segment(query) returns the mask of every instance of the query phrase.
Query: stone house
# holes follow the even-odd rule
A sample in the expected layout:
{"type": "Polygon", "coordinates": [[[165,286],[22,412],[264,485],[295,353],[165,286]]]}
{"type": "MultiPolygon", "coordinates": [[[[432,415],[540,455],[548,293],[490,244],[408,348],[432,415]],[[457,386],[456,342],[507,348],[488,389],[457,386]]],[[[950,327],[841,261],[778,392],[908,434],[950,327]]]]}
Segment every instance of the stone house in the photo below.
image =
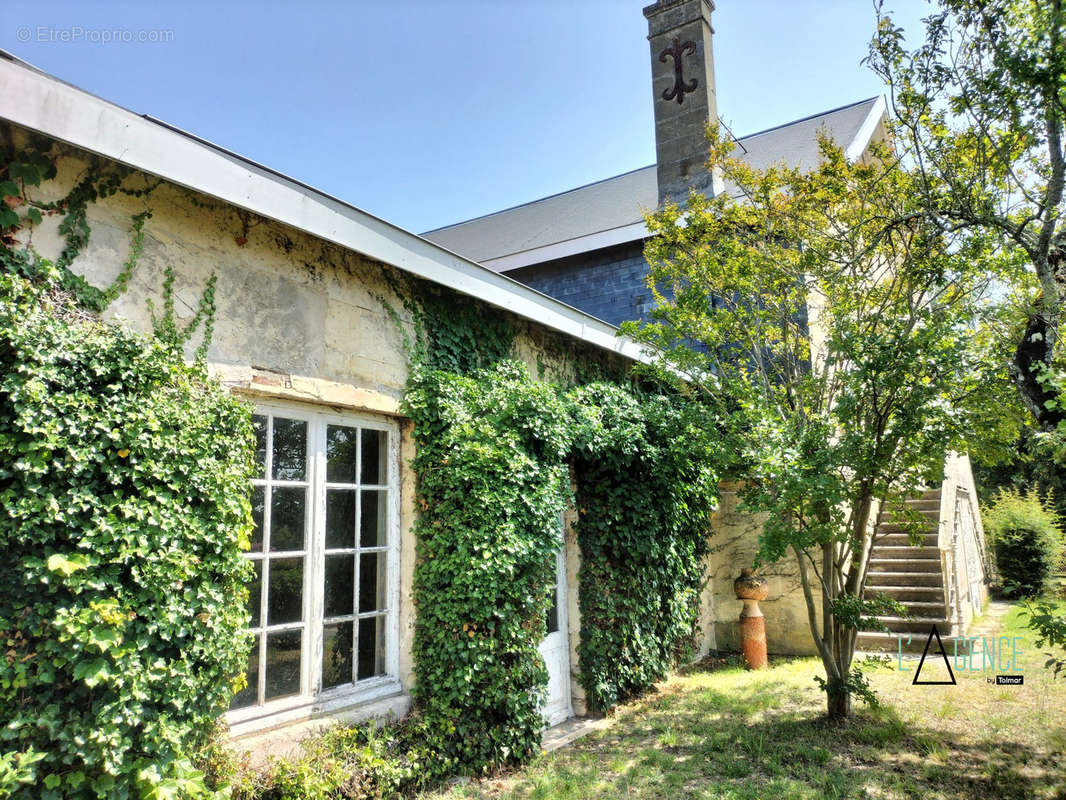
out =
{"type": "MultiPolygon", "coordinates": [[[[132,170],[124,184],[153,186],[142,257],[126,291],[108,309],[107,316],[140,331],[152,330],[149,300],[158,303],[166,269],[173,270],[177,322],[191,320],[210,275],[217,275],[215,327],[207,357],[211,371],[256,408],[260,471],[250,487],[257,525],[251,553],[258,575],[250,610],[256,641],[248,667],[248,688],[237,697],[226,719],[237,739],[315,719],[357,719],[405,714],[410,704],[414,610],[411,597],[415,558],[412,424],[399,411],[410,364],[403,340],[413,323],[396,288],[403,279],[444,288],[507,313],[516,332],[515,354],[546,379],[563,376],[576,360],[620,370],[643,356],[635,343],[617,336],[615,327],[327,195],[179,130],[114,105],[4,54],[0,59],[0,134],[21,143],[34,136],[60,145],[57,178],[41,187],[40,200],[64,198],[94,158],[132,170]],[[352,587],[347,604],[330,601],[330,584],[352,587]],[[338,640],[351,643],[347,660],[326,659],[338,640]],[[344,448],[357,456],[342,465],[329,456],[344,448]]],[[[580,556],[573,531],[567,524],[556,578],[557,627],[542,644],[551,679],[545,718],[550,724],[584,711],[584,698],[576,675],[580,622],[576,589],[580,556]]],[[[146,209],[146,199],[118,192],[87,207],[92,236],[72,267],[95,286],[111,283],[130,249],[130,217],[146,209]]],[[[53,218],[32,231],[32,243],[43,256],[54,259],[63,247],[53,218]]],[[[703,651],[715,646],[712,620],[706,615],[701,622],[703,651]]],[[[287,727],[284,741],[297,742],[300,735],[287,727]]]]}
{"type": "MultiPolygon", "coordinates": [[[[415,518],[412,427],[399,410],[409,367],[401,329],[413,324],[395,288],[399,278],[424,282],[502,310],[514,321],[517,355],[548,379],[565,373],[567,358],[623,367],[646,356],[611,323],[641,315],[643,209],[692,186],[722,191],[700,164],[704,121],[715,116],[708,0],[665,0],[646,10],[651,26],[659,164],[608,181],[420,237],[209,142],[91,95],[6,54],[0,54],[0,126],[15,139],[36,135],[64,146],[54,190],[63,197],[93,157],[131,169],[130,184],[154,185],[142,260],[127,290],[107,312],[138,330],[151,330],[147,301],[158,298],[166,268],[174,270],[178,320],[191,318],[210,274],[217,275],[217,317],[208,357],[212,372],[257,407],[260,474],[251,484],[258,536],[249,556],[259,572],[251,610],[256,642],[248,668],[248,686],[227,716],[236,737],[321,718],[358,719],[407,712],[412,677],[414,524],[415,518]],[[698,77],[696,89],[665,99],[682,79],[680,61],[698,77]],[[339,582],[352,588],[348,604],[331,603],[325,587],[339,582]],[[323,658],[338,640],[352,643],[347,661],[323,658]],[[329,455],[340,446],[358,454],[352,462],[334,467],[329,455]],[[658,58],[674,39],[694,49],[658,58]]],[[[738,645],[732,578],[751,560],[760,524],[736,511],[736,494],[726,491],[717,519],[699,623],[699,652],[738,645]]],[[[581,626],[577,594],[580,551],[567,523],[557,571],[558,627],[541,646],[551,675],[546,721],[551,724],[584,711],[577,652],[581,626]]],[[[750,158],[764,164],[780,157],[805,163],[814,156],[814,132],[823,125],[844,139],[854,158],[882,131],[883,103],[874,99],[739,140],[750,158]]],[[[96,285],[110,284],[128,251],[130,216],[144,210],[144,200],[118,193],[88,207],[93,238],[73,267],[96,285]]],[[[769,568],[771,596],[764,606],[772,652],[812,653],[803,600],[791,564],[769,568]]],[[[47,257],[59,253],[60,239],[47,223],[33,233],[35,246],[47,257]]]]}

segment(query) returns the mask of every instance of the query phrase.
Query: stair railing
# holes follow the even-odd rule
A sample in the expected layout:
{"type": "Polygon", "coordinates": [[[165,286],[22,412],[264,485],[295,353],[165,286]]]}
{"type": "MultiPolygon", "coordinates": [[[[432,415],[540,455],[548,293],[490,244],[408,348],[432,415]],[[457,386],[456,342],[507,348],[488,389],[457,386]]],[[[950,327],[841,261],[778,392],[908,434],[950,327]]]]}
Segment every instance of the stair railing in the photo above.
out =
{"type": "Polygon", "coordinates": [[[941,489],[941,503],[938,527],[938,548],[940,553],[943,597],[946,612],[951,624],[951,636],[962,635],[963,617],[959,587],[956,549],[958,542],[957,483],[946,474],[941,489]]]}

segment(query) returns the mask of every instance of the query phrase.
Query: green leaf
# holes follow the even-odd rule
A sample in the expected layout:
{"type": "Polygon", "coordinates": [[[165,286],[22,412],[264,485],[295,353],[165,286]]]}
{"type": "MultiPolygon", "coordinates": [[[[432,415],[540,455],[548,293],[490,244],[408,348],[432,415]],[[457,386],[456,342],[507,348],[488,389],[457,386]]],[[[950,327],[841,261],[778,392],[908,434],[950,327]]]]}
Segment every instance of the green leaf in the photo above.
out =
{"type": "Polygon", "coordinates": [[[27,210],[26,217],[33,225],[39,225],[42,221],[42,215],[39,209],[31,207],[27,210]]]}
{"type": "Polygon", "coordinates": [[[64,576],[68,577],[76,572],[87,568],[88,564],[88,560],[85,555],[77,554],[70,557],[69,558],[61,554],[54,554],[47,559],[47,566],[50,571],[62,573],[64,576]]]}
{"type": "Polygon", "coordinates": [[[91,660],[78,662],[75,666],[73,673],[74,680],[83,680],[88,687],[92,688],[111,675],[110,669],[107,661],[102,658],[97,658],[91,660]]]}
{"type": "Polygon", "coordinates": [[[119,632],[107,627],[98,626],[93,628],[90,633],[90,642],[100,648],[101,652],[105,652],[111,648],[121,643],[123,637],[119,632]]]}
{"type": "Polygon", "coordinates": [[[26,183],[36,186],[40,184],[42,178],[40,170],[33,164],[25,162],[16,162],[11,164],[8,171],[9,175],[12,179],[21,179],[26,183]]]}

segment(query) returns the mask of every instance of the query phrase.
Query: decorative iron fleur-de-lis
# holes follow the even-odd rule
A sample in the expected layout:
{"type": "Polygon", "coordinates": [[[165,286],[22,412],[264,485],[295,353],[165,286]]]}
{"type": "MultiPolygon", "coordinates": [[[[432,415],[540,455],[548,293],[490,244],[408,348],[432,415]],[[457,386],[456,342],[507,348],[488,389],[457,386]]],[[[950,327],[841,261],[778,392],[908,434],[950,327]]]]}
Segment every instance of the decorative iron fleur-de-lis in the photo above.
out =
{"type": "Polygon", "coordinates": [[[683,103],[684,94],[694,92],[698,85],[698,80],[694,78],[687,82],[683,79],[682,58],[685,54],[694,55],[697,47],[693,41],[680,42],[679,38],[675,37],[672,46],[662,51],[658,57],[661,62],[666,63],[667,57],[672,58],[674,64],[675,82],[673,86],[662,93],[663,99],[668,101],[676,98],[679,105],[683,103]]]}

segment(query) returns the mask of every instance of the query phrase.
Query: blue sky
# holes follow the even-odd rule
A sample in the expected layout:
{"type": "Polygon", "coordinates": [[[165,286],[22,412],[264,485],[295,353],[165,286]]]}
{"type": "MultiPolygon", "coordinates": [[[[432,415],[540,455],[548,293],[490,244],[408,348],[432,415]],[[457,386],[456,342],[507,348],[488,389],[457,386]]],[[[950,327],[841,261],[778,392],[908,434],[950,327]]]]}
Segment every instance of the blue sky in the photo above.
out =
{"type": "MultiPolygon", "coordinates": [[[[237,0],[168,2],[37,2],[4,4],[0,14],[0,47],[63,79],[135,111],[153,115],[317,187],[410,230],[421,231],[507,207],[655,162],[649,54],[641,0],[307,0],[301,3],[237,0]]],[[[873,5],[865,0],[719,0],[713,18],[719,113],[737,136],[876,95],[882,90],[875,76],[859,64],[874,27],[873,5]]],[[[886,0],[901,25],[911,31],[930,8],[924,0],[886,0]]]]}

